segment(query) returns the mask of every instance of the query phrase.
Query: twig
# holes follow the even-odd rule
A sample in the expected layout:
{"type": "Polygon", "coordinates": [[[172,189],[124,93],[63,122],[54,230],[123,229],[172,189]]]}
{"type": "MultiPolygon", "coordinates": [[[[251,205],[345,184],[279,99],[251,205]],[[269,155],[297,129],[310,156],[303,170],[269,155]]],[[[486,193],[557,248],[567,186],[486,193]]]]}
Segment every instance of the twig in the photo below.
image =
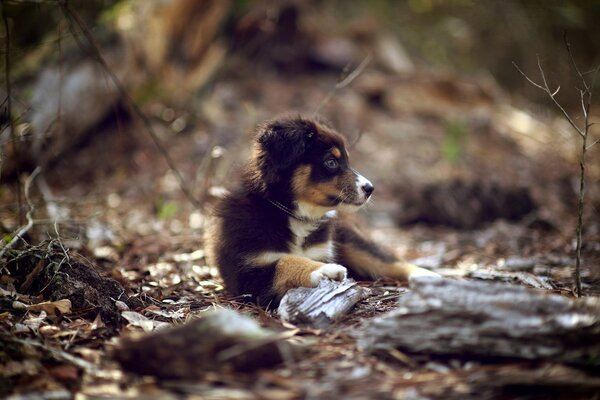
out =
{"type": "Polygon", "coordinates": [[[25,225],[17,231],[11,241],[6,244],[0,251],[0,258],[2,258],[6,252],[8,250],[13,247],[18,240],[23,238],[23,236],[34,226],[33,214],[35,210],[35,207],[29,196],[29,192],[32,182],[41,171],[41,167],[37,167],[29,176],[25,181],[24,192],[25,198],[28,204],[29,209],[26,215],[27,220],[27,224],[25,225]]]}
{"type": "Polygon", "coordinates": [[[317,107],[313,113],[313,118],[319,113],[323,106],[327,104],[337,90],[342,89],[346,87],[354,81],[364,70],[373,58],[370,52],[357,67],[349,74],[342,80],[337,82],[335,86],[331,89],[323,100],[319,103],[317,107]]]}
{"type": "Polygon", "coordinates": [[[521,70],[516,63],[512,63],[522,76],[530,83],[547,94],[555,105],[562,113],[569,123],[581,137],[581,150],[579,163],[580,167],[580,181],[578,199],[576,237],[576,258],[574,276],[577,297],[582,295],[581,280],[581,256],[583,221],[584,200],[585,190],[585,172],[586,154],[587,150],[600,141],[598,140],[594,141],[591,145],[587,145],[589,134],[589,129],[594,124],[589,122],[589,115],[592,99],[592,94],[597,74],[600,66],[595,69],[591,84],[585,79],[584,75],[578,67],[571,49],[572,48],[565,34],[564,38],[566,49],[570,59],[571,64],[577,76],[583,85],[583,89],[579,89],[580,100],[582,113],[584,119],[583,128],[579,127],[555,97],[559,90],[560,86],[553,92],[550,90],[539,56],[537,58],[539,71],[543,84],[539,84],[534,81],[521,70]]]}
{"type": "Polygon", "coordinates": [[[68,0],[59,0],[58,4],[60,5],[64,15],[70,21],[69,28],[72,32],[75,40],[82,50],[86,51],[78,36],[72,23],[75,23],[91,47],[92,53],[96,60],[108,75],[118,91],[121,97],[142,122],[153,142],[167,163],[168,166],[174,174],[182,191],[189,201],[196,207],[200,207],[200,203],[196,200],[191,191],[187,186],[185,180],[167,151],[160,141],[149,119],[143,112],[131,97],[118,78],[110,68],[102,55],[100,49],[86,24],[75,10],[70,5],[68,0]]]}
{"type": "Polygon", "coordinates": [[[62,38],[62,20],[58,22],[58,39],[57,43],[59,55],[59,83],[58,100],[56,122],[57,130],[59,137],[62,136],[63,131],[62,118],[62,103],[63,99],[64,77],[64,61],[62,43],[61,36],[62,38]]]}
{"type": "Polygon", "coordinates": [[[4,59],[5,63],[5,80],[7,96],[6,99],[6,111],[8,119],[10,135],[12,142],[13,157],[15,162],[16,182],[17,191],[16,189],[18,208],[18,221],[19,225],[23,224],[23,216],[21,190],[21,180],[19,171],[20,153],[17,141],[12,113],[12,91],[10,77],[11,66],[10,51],[10,43],[11,41],[10,30],[6,8],[6,0],[2,0],[2,13],[5,32],[5,55],[4,59]]]}
{"type": "Polygon", "coordinates": [[[569,43],[565,34],[564,38],[568,54],[574,69],[582,82],[585,89],[580,90],[581,104],[584,117],[584,129],[581,147],[580,164],[580,183],[578,203],[578,219],[576,231],[577,238],[576,251],[576,262],[575,275],[577,295],[582,296],[580,270],[583,222],[582,219],[584,204],[585,182],[585,166],[587,146],[587,142],[590,124],[589,123],[589,111],[591,106],[593,87],[598,71],[598,67],[594,74],[591,85],[588,84],[577,66],[569,43]]]}
{"type": "Polygon", "coordinates": [[[537,83],[527,76],[518,66],[514,61],[513,64],[518,71],[533,85],[543,91],[547,93],[550,98],[563,114],[572,127],[577,131],[580,136],[583,136],[583,132],[579,126],[577,126],[566,111],[558,102],[555,98],[556,93],[558,93],[558,88],[556,91],[552,92],[548,86],[541,65],[539,57],[538,58],[538,67],[541,73],[544,84],[544,86],[537,83]]]}

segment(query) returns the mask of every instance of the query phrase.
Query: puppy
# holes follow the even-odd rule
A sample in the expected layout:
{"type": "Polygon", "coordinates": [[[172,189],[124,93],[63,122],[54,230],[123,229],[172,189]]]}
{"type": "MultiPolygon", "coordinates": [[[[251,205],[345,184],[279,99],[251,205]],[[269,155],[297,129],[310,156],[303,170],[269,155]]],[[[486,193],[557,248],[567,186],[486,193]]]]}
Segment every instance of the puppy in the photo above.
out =
{"type": "Polygon", "coordinates": [[[316,287],[321,279],[343,280],[347,275],[360,279],[372,279],[382,276],[405,281],[416,276],[439,276],[433,272],[402,262],[367,239],[343,214],[358,211],[369,200],[374,190],[372,183],[351,167],[344,137],[325,124],[312,119],[297,117],[286,117],[267,122],[258,128],[251,157],[243,175],[240,187],[217,204],[212,222],[205,239],[209,264],[218,266],[228,292],[264,306],[275,306],[288,289],[299,287],[316,287]]]}

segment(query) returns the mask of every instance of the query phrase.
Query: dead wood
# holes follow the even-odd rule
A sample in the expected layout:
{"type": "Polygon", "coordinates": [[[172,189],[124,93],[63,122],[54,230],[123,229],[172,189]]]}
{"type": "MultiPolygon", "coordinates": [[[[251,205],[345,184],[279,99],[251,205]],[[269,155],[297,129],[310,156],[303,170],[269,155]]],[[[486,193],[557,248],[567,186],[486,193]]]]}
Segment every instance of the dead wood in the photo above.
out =
{"type": "Polygon", "coordinates": [[[290,290],[286,294],[281,301],[278,311],[281,318],[295,324],[306,324],[314,326],[318,328],[325,328],[341,318],[349,311],[353,308],[356,303],[364,299],[367,295],[367,289],[361,288],[353,279],[347,279],[342,282],[323,279],[317,288],[307,288],[303,287],[290,290]]]}
{"type": "Polygon", "coordinates": [[[526,272],[518,271],[498,271],[491,269],[487,270],[478,270],[470,272],[467,276],[474,279],[518,284],[534,288],[535,289],[543,289],[550,290],[554,289],[549,279],[526,272]]]}
{"type": "Polygon", "coordinates": [[[420,279],[411,284],[411,292],[400,298],[399,309],[365,324],[365,328],[359,335],[359,342],[362,347],[370,350],[399,348],[406,352],[481,358],[509,358],[555,360],[584,365],[597,364],[600,359],[600,298],[573,300],[517,286],[484,282],[420,279]]]}
{"type": "Polygon", "coordinates": [[[271,331],[262,328],[253,320],[229,309],[222,309],[206,313],[204,317],[175,328],[162,330],[139,339],[125,341],[113,355],[124,368],[131,372],[168,379],[192,379],[201,377],[210,371],[224,371],[228,370],[247,371],[270,367],[279,364],[291,354],[291,344],[282,341],[287,335],[278,335],[271,331]]]}

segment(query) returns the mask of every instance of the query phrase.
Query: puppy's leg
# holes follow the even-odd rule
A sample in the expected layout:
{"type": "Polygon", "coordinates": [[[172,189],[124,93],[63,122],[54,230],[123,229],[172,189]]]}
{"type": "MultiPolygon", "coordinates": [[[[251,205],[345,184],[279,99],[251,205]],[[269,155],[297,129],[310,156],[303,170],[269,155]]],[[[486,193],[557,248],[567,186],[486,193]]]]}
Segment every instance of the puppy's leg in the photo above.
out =
{"type": "Polygon", "coordinates": [[[343,280],[346,276],[346,268],[340,265],[334,264],[328,264],[311,260],[307,258],[298,256],[287,255],[280,258],[275,267],[275,274],[273,282],[274,291],[281,296],[291,288],[302,287],[317,287],[321,279],[328,278],[338,280],[343,280]]]}
{"type": "Polygon", "coordinates": [[[404,281],[423,276],[439,277],[440,275],[436,273],[399,260],[390,252],[383,249],[364,236],[356,227],[347,222],[340,222],[335,226],[336,256],[336,262],[347,267],[355,274],[362,278],[368,278],[387,277],[404,281]]]}

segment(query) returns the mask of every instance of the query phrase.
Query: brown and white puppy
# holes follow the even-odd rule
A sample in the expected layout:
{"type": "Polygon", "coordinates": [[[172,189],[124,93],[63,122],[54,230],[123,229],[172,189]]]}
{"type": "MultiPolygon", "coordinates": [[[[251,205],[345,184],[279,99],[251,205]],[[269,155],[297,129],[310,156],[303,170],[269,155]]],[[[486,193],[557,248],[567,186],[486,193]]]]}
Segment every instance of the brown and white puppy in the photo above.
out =
{"type": "Polygon", "coordinates": [[[220,201],[215,210],[215,216],[206,236],[206,246],[210,264],[218,266],[229,292],[265,306],[276,305],[287,290],[300,286],[315,287],[321,279],[343,280],[348,274],[360,279],[383,276],[405,281],[416,276],[439,276],[433,272],[402,262],[364,237],[342,214],[357,210],[369,200],[374,188],[371,182],[350,167],[348,154],[344,137],[328,126],[312,119],[285,117],[268,122],[258,128],[252,155],[244,174],[239,188],[220,201]]]}

